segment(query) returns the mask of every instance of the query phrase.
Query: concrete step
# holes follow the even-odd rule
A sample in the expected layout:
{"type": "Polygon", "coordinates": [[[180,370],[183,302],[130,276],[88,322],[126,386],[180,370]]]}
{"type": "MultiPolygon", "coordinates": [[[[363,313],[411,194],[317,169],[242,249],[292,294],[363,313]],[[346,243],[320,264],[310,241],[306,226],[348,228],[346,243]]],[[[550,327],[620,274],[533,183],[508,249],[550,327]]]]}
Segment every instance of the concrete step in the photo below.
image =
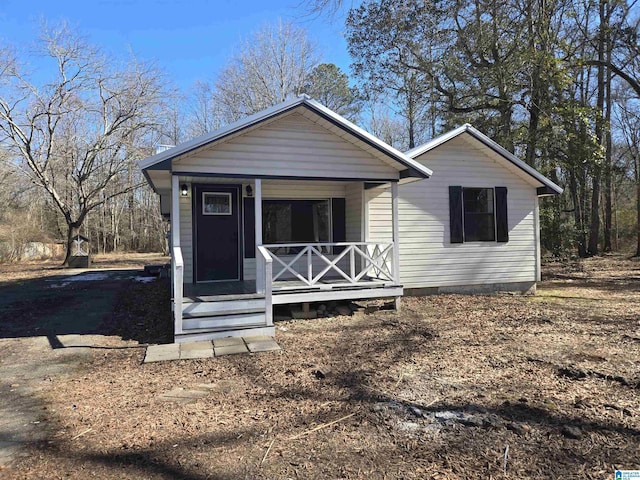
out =
{"type": "Polygon", "coordinates": [[[231,301],[203,302],[198,302],[183,304],[183,318],[192,318],[206,316],[212,316],[227,315],[255,313],[260,311],[264,312],[266,307],[264,298],[246,299],[231,301]]]}
{"type": "Polygon", "coordinates": [[[237,301],[240,300],[264,299],[264,294],[254,293],[256,294],[239,294],[217,295],[199,295],[183,296],[183,303],[215,302],[237,301]]]}
{"type": "Polygon", "coordinates": [[[232,315],[221,315],[191,318],[183,318],[183,330],[204,329],[222,329],[245,328],[251,326],[264,326],[266,322],[266,317],[264,309],[261,311],[253,313],[232,315]]]}
{"type": "Polygon", "coordinates": [[[275,336],[275,327],[271,326],[270,327],[262,326],[258,327],[253,327],[229,329],[219,331],[211,330],[198,330],[186,331],[181,334],[177,334],[174,338],[176,343],[192,342],[206,340],[210,340],[231,337],[245,337],[261,335],[275,336]]]}

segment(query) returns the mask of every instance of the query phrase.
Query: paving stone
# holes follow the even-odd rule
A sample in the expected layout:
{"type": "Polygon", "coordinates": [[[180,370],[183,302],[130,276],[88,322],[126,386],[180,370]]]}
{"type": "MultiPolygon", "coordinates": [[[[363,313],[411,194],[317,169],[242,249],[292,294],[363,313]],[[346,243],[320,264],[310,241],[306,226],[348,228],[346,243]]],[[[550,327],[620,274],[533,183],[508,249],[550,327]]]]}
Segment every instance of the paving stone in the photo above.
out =
{"type": "Polygon", "coordinates": [[[189,359],[210,358],[214,356],[213,349],[213,344],[209,341],[203,341],[199,342],[185,343],[180,345],[180,359],[189,359]]]}
{"type": "Polygon", "coordinates": [[[219,389],[219,387],[217,383],[205,383],[201,384],[197,384],[196,388],[206,392],[215,391],[219,389]]]}
{"type": "Polygon", "coordinates": [[[213,347],[209,348],[211,349],[205,350],[189,350],[180,352],[180,359],[199,359],[212,358],[214,355],[213,347]]]}
{"type": "Polygon", "coordinates": [[[243,337],[244,342],[246,343],[250,343],[262,341],[268,341],[273,340],[275,339],[271,336],[267,335],[256,335],[252,336],[249,336],[243,337]]]}
{"type": "Polygon", "coordinates": [[[242,344],[231,345],[227,346],[219,346],[221,347],[214,346],[214,352],[216,357],[227,355],[237,354],[250,353],[243,341],[242,344]]]}
{"type": "Polygon", "coordinates": [[[176,388],[172,390],[161,395],[159,398],[162,401],[168,401],[182,404],[195,402],[197,399],[202,398],[208,395],[208,392],[203,390],[186,390],[183,388],[176,388]]]}
{"type": "Polygon", "coordinates": [[[181,351],[198,350],[203,350],[212,349],[213,345],[211,341],[200,341],[194,342],[184,343],[180,344],[181,351]]]}
{"type": "Polygon", "coordinates": [[[228,337],[226,338],[214,339],[213,342],[214,347],[227,347],[239,345],[243,345],[244,343],[243,339],[239,337],[228,337]]]}
{"type": "Polygon", "coordinates": [[[173,360],[178,360],[180,357],[180,344],[165,344],[163,345],[154,345],[147,347],[144,363],[173,360]]]}
{"type": "Polygon", "coordinates": [[[281,350],[280,349],[279,345],[272,339],[267,340],[252,342],[248,342],[247,347],[251,353],[281,350]]]}

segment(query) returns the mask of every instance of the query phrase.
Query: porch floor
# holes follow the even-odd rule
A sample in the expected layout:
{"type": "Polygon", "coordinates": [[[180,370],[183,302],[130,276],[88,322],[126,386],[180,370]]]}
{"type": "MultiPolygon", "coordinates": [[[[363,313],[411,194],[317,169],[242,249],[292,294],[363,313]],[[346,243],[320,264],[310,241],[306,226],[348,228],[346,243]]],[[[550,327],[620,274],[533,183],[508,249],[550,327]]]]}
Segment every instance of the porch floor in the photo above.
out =
{"type": "MultiPolygon", "coordinates": [[[[264,295],[256,294],[256,283],[252,280],[247,281],[237,281],[184,284],[184,302],[190,302],[260,298],[264,295]]],[[[272,291],[273,295],[304,292],[314,292],[332,290],[362,290],[390,286],[389,282],[368,281],[356,284],[346,283],[342,277],[328,278],[323,279],[312,287],[297,279],[287,280],[278,280],[273,283],[272,291]]]]}
{"type": "Polygon", "coordinates": [[[194,301],[204,301],[209,300],[209,297],[225,296],[227,300],[229,296],[237,295],[247,299],[246,295],[256,294],[256,285],[255,281],[225,281],[223,282],[193,283],[185,283],[183,289],[183,296],[187,299],[194,301]]]}

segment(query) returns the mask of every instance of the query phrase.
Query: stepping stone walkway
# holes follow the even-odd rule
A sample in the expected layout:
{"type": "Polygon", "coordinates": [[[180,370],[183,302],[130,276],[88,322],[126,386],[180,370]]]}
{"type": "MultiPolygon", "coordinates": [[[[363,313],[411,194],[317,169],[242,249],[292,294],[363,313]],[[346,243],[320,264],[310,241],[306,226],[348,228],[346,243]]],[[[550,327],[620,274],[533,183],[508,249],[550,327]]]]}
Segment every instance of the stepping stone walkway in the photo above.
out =
{"type": "Polygon", "coordinates": [[[237,384],[233,381],[224,380],[216,383],[205,383],[185,388],[178,387],[164,393],[157,398],[163,402],[170,402],[180,404],[185,404],[192,403],[202,398],[212,395],[223,395],[235,389],[237,384]]]}
{"type": "Polygon", "coordinates": [[[260,336],[238,337],[231,337],[198,342],[166,344],[162,345],[154,345],[147,347],[145,357],[142,363],[148,363],[173,360],[186,359],[198,359],[216,357],[235,354],[245,354],[280,350],[279,346],[271,336],[259,335],[260,336]]]}

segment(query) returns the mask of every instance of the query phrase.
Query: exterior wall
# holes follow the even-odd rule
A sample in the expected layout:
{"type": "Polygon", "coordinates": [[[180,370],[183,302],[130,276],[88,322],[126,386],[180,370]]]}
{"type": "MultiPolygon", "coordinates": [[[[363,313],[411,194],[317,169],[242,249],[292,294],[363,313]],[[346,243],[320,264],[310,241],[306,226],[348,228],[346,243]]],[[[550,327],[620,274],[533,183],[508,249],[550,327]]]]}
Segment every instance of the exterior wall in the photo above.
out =
{"type": "Polygon", "coordinates": [[[298,113],[293,113],[211,147],[175,161],[173,169],[179,172],[210,173],[245,175],[267,175],[271,176],[370,179],[398,179],[398,171],[372,155],[298,113]]]}
{"type": "MultiPolygon", "coordinates": [[[[433,178],[399,186],[400,279],[405,288],[441,287],[537,281],[537,243],[535,211],[537,202],[536,189],[471,142],[458,137],[416,159],[435,171],[433,178]],[[509,239],[507,243],[488,242],[450,243],[448,188],[451,184],[466,187],[485,187],[506,186],[508,190],[508,209],[509,239]]],[[[367,191],[369,219],[369,237],[371,241],[391,240],[391,203],[389,190],[372,189],[367,191]]]]}
{"type": "MultiPolygon", "coordinates": [[[[265,180],[262,184],[263,199],[317,199],[344,198],[347,189],[356,190],[361,183],[353,183],[318,181],[285,181],[265,180]]],[[[184,282],[192,283],[193,279],[192,202],[192,197],[180,198],[180,227],[181,243],[185,266],[184,282]]],[[[243,261],[244,280],[255,280],[255,259],[246,257],[243,261]]],[[[358,210],[351,205],[351,200],[347,199],[346,204],[347,216],[355,214],[358,210]]],[[[316,270],[326,264],[320,260],[315,260],[314,265],[316,270]]],[[[274,270],[281,269],[279,264],[274,264],[274,270]]],[[[347,221],[347,235],[349,235],[349,221],[347,221]]],[[[351,223],[356,223],[354,218],[351,223]]],[[[359,201],[359,206],[363,202],[359,201]]],[[[242,189],[244,195],[245,189],[242,189]]],[[[349,241],[358,241],[359,239],[349,241]]]]}
{"type": "Polygon", "coordinates": [[[184,263],[184,283],[193,283],[193,260],[192,221],[192,200],[190,196],[188,197],[180,197],[179,205],[180,213],[180,239],[182,252],[184,263]]]}
{"type": "Polygon", "coordinates": [[[363,241],[362,229],[363,213],[364,213],[363,204],[363,182],[354,182],[346,185],[345,194],[346,237],[346,241],[351,242],[363,241]]]}

